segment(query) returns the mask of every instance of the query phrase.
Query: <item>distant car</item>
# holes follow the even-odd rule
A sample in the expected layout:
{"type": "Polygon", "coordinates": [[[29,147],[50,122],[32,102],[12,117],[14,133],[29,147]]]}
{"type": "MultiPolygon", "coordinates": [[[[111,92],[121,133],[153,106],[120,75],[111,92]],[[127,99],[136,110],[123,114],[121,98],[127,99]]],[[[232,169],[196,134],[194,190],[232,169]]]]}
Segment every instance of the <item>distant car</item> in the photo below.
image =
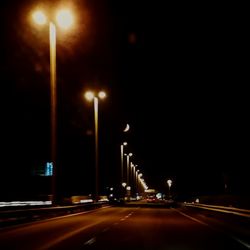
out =
{"type": "Polygon", "coordinates": [[[147,197],[146,201],[149,203],[153,203],[158,202],[158,201],[157,197],[153,196],[148,196],[150,197],[147,197]]]}

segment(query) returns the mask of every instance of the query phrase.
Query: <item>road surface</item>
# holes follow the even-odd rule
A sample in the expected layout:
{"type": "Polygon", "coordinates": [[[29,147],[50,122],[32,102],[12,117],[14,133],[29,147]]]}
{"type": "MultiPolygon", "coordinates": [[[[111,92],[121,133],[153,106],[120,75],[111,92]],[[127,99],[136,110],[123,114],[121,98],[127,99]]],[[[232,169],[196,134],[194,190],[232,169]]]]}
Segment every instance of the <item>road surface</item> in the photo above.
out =
{"type": "Polygon", "coordinates": [[[10,249],[27,250],[57,249],[78,250],[91,249],[95,250],[100,249],[122,250],[135,249],[141,250],[146,249],[156,250],[161,249],[179,250],[194,249],[204,250],[209,249],[215,250],[248,249],[249,245],[237,236],[216,226],[212,218],[206,217],[199,217],[193,212],[191,213],[183,208],[133,207],[103,207],[103,208],[71,215],[63,216],[42,221],[34,222],[8,228],[0,229],[0,249],[6,250],[10,249]]]}

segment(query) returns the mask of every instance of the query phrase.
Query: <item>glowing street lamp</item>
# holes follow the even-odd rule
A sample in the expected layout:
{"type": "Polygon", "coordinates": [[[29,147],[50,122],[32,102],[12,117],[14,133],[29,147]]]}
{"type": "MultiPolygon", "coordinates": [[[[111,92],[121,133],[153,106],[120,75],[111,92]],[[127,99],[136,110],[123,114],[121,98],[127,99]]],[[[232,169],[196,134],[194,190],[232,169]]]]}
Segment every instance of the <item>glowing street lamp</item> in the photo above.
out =
{"type": "Polygon", "coordinates": [[[55,24],[52,20],[48,20],[48,18],[42,10],[37,10],[32,13],[32,19],[35,24],[40,25],[46,25],[49,21],[49,35],[50,57],[50,77],[51,99],[51,156],[51,161],[53,165],[52,184],[52,201],[54,205],[56,201],[56,156],[57,152],[56,147],[56,142],[57,138],[56,134],[57,120],[56,121],[57,113],[57,101],[56,66],[56,24],[63,29],[68,29],[73,25],[74,19],[71,11],[67,9],[60,9],[56,14],[56,20],[55,24]]]}
{"type": "Polygon", "coordinates": [[[74,19],[72,14],[70,10],[66,9],[62,9],[57,13],[56,18],[57,22],[60,27],[64,29],[68,29],[73,25],[74,19]]]}
{"type": "Polygon", "coordinates": [[[124,165],[124,158],[123,160],[124,153],[124,146],[128,145],[127,144],[127,142],[123,142],[120,147],[121,155],[121,182],[122,184],[124,180],[123,179],[124,165]]]}
{"type": "Polygon", "coordinates": [[[137,189],[136,186],[136,169],[138,166],[139,165],[134,165],[133,163],[132,168],[132,174],[133,178],[132,176],[133,182],[133,184],[135,192],[135,194],[137,189]]]}
{"type": "Polygon", "coordinates": [[[137,169],[136,172],[135,177],[136,175],[136,185],[135,183],[136,188],[136,192],[138,192],[138,181],[139,169],[137,169]]]}
{"type": "Polygon", "coordinates": [[[34,12],[33,11],[32,17],[34,22],[39,25],[45,25],[47,22],[47,18],[43,12],[39,10],[38,10],[34,12]]]}
{"type": "MultiPolygon", "coordinates": [[[[74,18],[72,12],[68,9],[61,9],[56,13],[55,18],[56,22],[50,21],[48,22],[51,23],[56,23],[60,28],[64,29],[68,29],[72,26],[74,22],[74,18]]],[[[45,13],[41,10],[37,10],[32,13],[32,18],[34,22],[35,23],[39,25],[45,25],[48,21],[48,19],[45,13]]]]}
{"type": "Polygon", "coordinates": [[[90,91],[87,91],[85,94],[85,98],[89,101],[94,101],[94,112],[95,130],[95,200],[98,201],[99,191],[99,179],[98,154],[98,101],[99,99],[103,99],[106,97],[106,93],[104,91],[100,91],[97,96],[96,96],[94,92],[90,91]]]}
{"type": "Polygon", "coordinates": [[[129,161],[130,157],[134,154],[130,153],[128,154],[123,154],[126,156],[127,162],[127,185],[129,185],[129,168],[130,164],[129,161]]]}
{"type": "Polygon", "coordinates": [[[170,189],[172,185],[172,180],[168,179],[167,182],[169,189],[169,198],[170,196],[170,189]]]}

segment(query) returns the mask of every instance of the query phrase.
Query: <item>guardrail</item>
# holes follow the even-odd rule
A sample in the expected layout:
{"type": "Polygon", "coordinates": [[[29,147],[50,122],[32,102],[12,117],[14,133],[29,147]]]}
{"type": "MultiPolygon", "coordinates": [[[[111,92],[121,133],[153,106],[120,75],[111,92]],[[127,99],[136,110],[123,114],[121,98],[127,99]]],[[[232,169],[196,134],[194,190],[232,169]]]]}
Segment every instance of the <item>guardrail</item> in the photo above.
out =
{"type": "Polygon", "coordinates": [[[59,216],[71,214],[99,208],[108,203],[100,202],[96,202],[98,203],[89,203],[80,205],[62,206],[55,207],[37,208],[28,208],[24,209],[12,210],[0,211],[0,227],[2,227],[14,225],[27,222],[39,220],[46,219],[59,216]]]}
{"type": "Polygon", "coordinates": [[[212,211],[224,213],[236,215],[248,218],[250,218],[250,210],[246,209],[243,209],[231,207],[220,206],[216,205],[212,205],[197,203],[184,203],[185,206],[193,207],[197,208],[204,209],[212,211]]]}

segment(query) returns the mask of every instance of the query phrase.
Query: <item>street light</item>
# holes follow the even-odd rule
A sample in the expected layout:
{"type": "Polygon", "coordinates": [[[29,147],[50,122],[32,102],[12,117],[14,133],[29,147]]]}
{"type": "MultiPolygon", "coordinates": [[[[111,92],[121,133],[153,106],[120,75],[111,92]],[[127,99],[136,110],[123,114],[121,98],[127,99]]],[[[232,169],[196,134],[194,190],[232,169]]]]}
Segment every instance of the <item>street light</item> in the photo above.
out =
{"type": "Polygon", "coordinates": [[[172,180],[168,179],[167,182],[169,189],[169,197],[171,197],[170,194],[170,189],[172,185],[172,180]]]}
{"type": "Polygon", "coordinates": [[[135,194],[137,189],[136,188],[136,169],[138,165],[134,165],[133,163],[133,183],[135,194]]]}
{"type": "Polygon", "coordinates": [[[129,161],[130,157],[134,154],[130,153],[128,154],[124,154],[126,157],[127,162],[126,160],[127,165],[126,163],[127,167],[127,184],[126,189],[127,193],[127,197],[128,201],[130,199],[131,189],[129,177],[130,173],[129,175],[130,163],[129,161]]]}
{"type": "Polygon", "coordinates": [[[96,96],[94,92],[90,91],[87,91],[85,94],[85,98],[89,101],[94,101],[94,112],[95,130],[95,200],[98,201],[99,189],[99,185],[98,187],[99,181],[99,177],[98,156],[98,101],[99,99],[103,99],[106,97],[106,93],[104,91],[100,91],[97,96],[96,96]]]}
{"type": "Polygon", "coordinates": [[[124,180],[123,179],[124,165],[124,158],[123,160],[124,152],[124,146],[128,145],[127,144],[127,142],[123,142],[121,145],[120,150],[121,148],[121,182],[122,184],[124,180]]]}
{"type": "Polygon", "coordinates": [[[135,182],[136,184],[135,183],[136,189],[137,194],[138,192],[138,181],[139,169],[137,169],[136,172],[135,176],[136,180],[135,182]]]}
{"type": "Polygon", "coordinates": [[[127,162],[127,185],[129,185],[129,167],[130,163],[129,162],[129,158],[134,154],[130,153],[128,154],[123,154],[126,156],[127,162]]]}
{"type": "Polygon", "coordinates": [[[133,164],[133,162],[130,162],[131,172],[131,188],[133,185],[132,192],[133,190],[136,194],[136,170],[135,170],[137,166],[138,165],[133,164]]]}
{"type": "Polygon", "coordinates": [[[56,13],[55,18],[56,22],[55,24],[52,20],[48,20],[48,18],[42,10],[37,10],[32,13],[33,22],[39,25],[44,25],[49,22],[49,35],[50,57],[50,81],[51,101],[50,99],[51,107],[51,161],[53,165],[52,182],[52,203],[55,204],[56,202],[56,165],[57,167],[56,161],[57,153],[56,144],[57,138],[56,134],[57,122],[57,99],[56,68],[56,24],[61,28],[64,29],[68,29],[72,25],[74,21],[73,16],[70,10],[66,9],[61,9],[56,13]]]}

